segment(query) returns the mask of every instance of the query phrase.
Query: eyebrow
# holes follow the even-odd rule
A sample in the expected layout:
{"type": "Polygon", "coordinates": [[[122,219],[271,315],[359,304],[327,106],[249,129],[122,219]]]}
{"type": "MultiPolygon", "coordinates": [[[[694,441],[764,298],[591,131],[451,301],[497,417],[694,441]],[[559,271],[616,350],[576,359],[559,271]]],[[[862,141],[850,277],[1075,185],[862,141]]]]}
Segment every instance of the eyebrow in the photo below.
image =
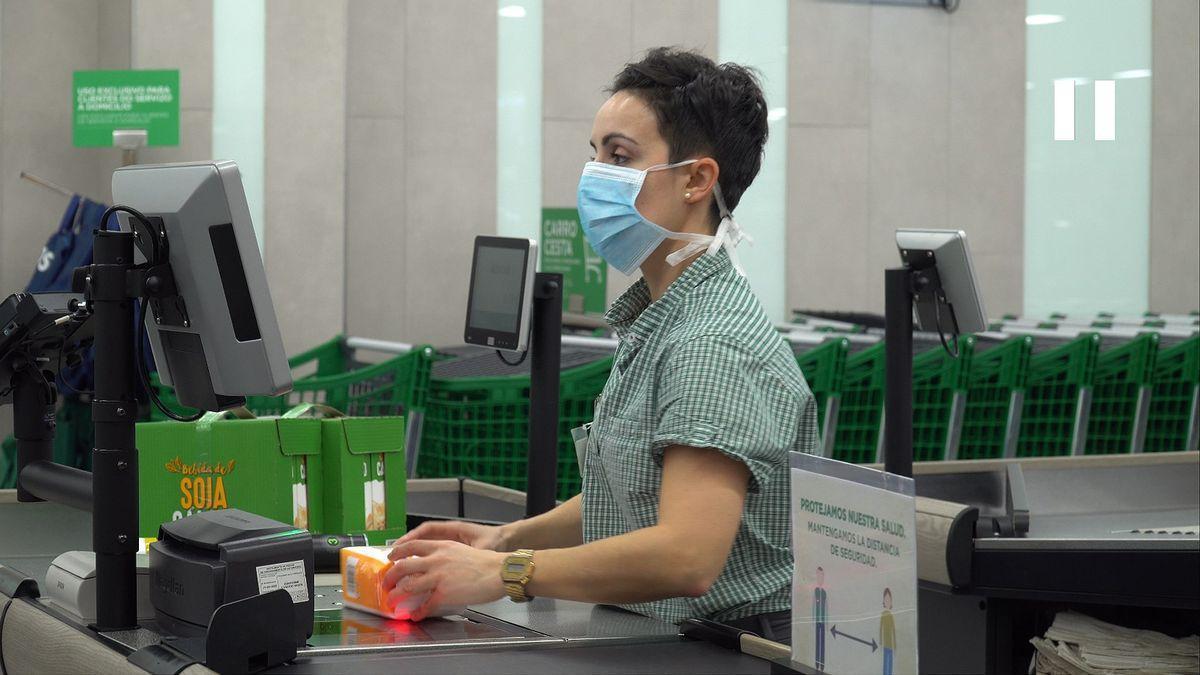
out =
{"type": "MultiPolygon", "coordinates": [[[[634,145],[638,145],[638,142],[634,139],[624,134],[617,132],[613,132],[604,136],[602,140],[602,145],[606,145],[614,139],[622,139],[628,141],[634,145]]],[[[594,150],[596,146],[589,141],[589,144],[594,150]]]]}

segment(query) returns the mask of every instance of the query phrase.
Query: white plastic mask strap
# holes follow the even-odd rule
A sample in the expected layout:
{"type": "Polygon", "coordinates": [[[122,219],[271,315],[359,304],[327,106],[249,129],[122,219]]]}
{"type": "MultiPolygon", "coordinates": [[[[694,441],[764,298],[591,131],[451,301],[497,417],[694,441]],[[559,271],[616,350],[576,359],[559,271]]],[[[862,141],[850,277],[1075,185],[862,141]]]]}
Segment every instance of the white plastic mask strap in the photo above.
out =
{"type": "Polygon", "coordinates": [[[707,253],[713,254],[723,246],[727,251],[734,267],[743,277],[747,275],[736,253],[736,247],[744,240],[753,244],[753,240],[734,219],[725,202],[719,183],[714,185],[714,192],[721,221],[716,234],[710,244],[707,253]]]}

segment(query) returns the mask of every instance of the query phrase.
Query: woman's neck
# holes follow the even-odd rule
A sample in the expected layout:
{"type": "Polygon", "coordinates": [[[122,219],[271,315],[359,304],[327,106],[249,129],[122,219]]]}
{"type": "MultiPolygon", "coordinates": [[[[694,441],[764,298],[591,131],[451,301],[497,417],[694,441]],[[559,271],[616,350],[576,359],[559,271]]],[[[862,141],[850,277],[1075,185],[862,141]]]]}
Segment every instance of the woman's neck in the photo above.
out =
{"type": "Polygon", "coordinates": [[[669,264],[666,259],[671,253],[685,246],[688,242],[668,239],[663,242],[642,264],[640,268],[649,290],[651,302],[655,302],[662,297],[670,286],[690,265],[703,251],[698,252],[694,255],[674,265],[669,264]]]}

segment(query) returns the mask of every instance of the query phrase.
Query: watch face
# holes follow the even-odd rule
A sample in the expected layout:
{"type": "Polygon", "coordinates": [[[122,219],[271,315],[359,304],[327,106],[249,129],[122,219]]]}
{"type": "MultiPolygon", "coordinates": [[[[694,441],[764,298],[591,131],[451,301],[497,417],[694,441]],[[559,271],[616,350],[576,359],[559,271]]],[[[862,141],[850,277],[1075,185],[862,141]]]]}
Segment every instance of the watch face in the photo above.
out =
{"type": "Polygon", "coordinates": [[[510,574],[516,575],[520,575],[526,570],[526,564],[510,562],[506,564],[506,572],[510,574]]]}

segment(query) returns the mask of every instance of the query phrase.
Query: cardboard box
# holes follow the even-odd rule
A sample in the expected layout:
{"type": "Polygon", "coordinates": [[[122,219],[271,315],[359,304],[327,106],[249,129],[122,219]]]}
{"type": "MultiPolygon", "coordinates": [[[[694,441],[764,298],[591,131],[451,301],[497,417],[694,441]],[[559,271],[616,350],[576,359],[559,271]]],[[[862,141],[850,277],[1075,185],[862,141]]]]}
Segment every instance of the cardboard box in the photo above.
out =
{"type": "Polygon", "coordinates": [[[207,417],[196,423],[162,422],[137,424],[137,438],[140,493],[139,537],[157,537],[160,523],[178,519],[199,511],[234,507],[301,528],[318,531],[325,519],[322,471],[322,420],[312,419],[230,419],[207,417]]]}
{"type": "Polygon", "coordinates": [[[406,532],[405,418],[401,417],[345,417],[321,420],[322,450],[322,465],[324,473],[324,528],[329,533],[366,533],[371,545],[382,545],[406,532]]]}

